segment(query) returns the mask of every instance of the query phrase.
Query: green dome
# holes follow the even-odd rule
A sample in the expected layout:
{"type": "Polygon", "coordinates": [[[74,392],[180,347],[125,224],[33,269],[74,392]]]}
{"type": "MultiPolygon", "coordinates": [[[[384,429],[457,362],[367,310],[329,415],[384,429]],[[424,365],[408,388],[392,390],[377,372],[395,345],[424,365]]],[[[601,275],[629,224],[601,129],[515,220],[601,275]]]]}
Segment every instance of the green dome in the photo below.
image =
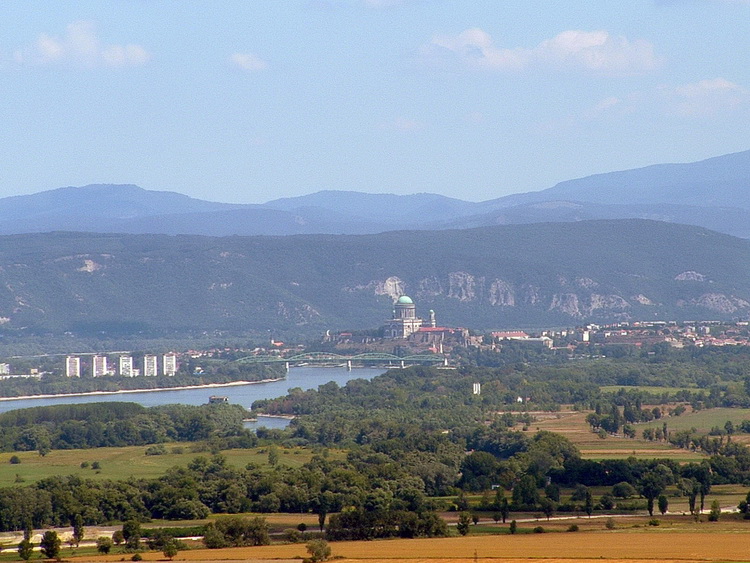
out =
{"type": "Polygon", "coordinates": [[[405,305],[406,304],[413,304],[413,302],[411,298],[405,295],[403,295],[397,300],[397,304],[405,305]]]}

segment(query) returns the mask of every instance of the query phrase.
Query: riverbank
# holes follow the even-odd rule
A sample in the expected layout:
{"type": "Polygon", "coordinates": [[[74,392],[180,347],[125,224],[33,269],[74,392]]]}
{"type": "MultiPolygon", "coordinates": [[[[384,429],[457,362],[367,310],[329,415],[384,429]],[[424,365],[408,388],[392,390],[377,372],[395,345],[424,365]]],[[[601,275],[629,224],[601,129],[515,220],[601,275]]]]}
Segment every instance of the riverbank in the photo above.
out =
{"type": "Polygon", "coordinates": [[[57,398],[76,397],[84,397],[125,394],[187,390],[229,387],[282,381],[286,378],[271,378],[255,381],[237,381],[225,383],[217,383],[198,385],[191,385],[171,387],[136,389],[132,389],[112,391],[97,391],[74,393],[48,394],[29,395],[13,397],[0,397],[0,402],[4,401],[25,400],[57,398]]]}

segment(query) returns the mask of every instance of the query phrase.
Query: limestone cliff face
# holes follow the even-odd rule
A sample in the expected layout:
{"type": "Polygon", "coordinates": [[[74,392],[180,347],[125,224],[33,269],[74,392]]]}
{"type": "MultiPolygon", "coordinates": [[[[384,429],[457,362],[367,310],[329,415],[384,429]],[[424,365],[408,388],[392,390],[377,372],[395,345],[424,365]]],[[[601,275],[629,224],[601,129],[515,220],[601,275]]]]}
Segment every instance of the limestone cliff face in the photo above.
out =
{"type": "Polygon", "coordinates": [[[750,303],[742,299],[718,293],[707,293],[691,301],[691,303],[715,312],[723,314],[734,314],[742,309],[746,310],[750,307],[750,303]]]}
{"type": "MultiPolygon", "coordinates": [[[[447,273],[444,277],[430,276],[413,281],[394,275],[345,289],[347,291],[366,291],[378,296],[386,295],[395,300],[402,295],[411,295],[423,303],[430,304],[443,299],[460,303],[484,305],[491,309],[498,308],[498,314],[513,309],[529,309],[564,315],[576,321],[588,318],[608,318],[625,320],[638,315],[632,309],[646,307],[662,307],[662,303],[642,293],[634,295],[624,295],[592,278],[583,276],[578,277],[556,276],[551,286],[531,283],[514,284],[511,280],[495,277],[480,276],[467,271],[460,270],[447,273]]],[[[750,311],[750,302],[731,295],[716,292],[703,294],[695,298],[679,300],[675,305],[682,308],[692,307],[726,315],[750,311]]],[[[693,282],[704,283],[709,279],[706,275],[693,271],[685,271],[674,276],[675,282],[693,282]]]]}
{"type": "Polygon", "coordinates": [[[515,306],[515,293],[511,285],[507,282],[501,279],[496,279],[490,283],[488,294],[488,302],[494,306],[511,307],[515,306]]]}
{"type": "Polygon", "coordinates": [[[460,301],[473,301],[478,298],[477,289],[477,281],[474,276],[466,272],[452,272],[448,274],[448,297],[454,298],[460,301]]]}

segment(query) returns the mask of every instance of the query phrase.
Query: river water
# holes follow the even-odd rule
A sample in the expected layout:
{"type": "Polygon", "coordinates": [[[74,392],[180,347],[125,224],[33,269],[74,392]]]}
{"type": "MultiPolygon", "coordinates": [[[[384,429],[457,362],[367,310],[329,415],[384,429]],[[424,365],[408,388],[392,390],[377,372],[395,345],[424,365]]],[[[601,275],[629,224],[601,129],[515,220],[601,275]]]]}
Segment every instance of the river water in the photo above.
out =
{"type": "MultiPolygon", "coordinates": [[[[10,400],[0,401],[0,413],[15,409],[58,404],[86,403],[95,402],[134,402],[146,406],[155,406],[167,404],[179,404],[198,405],[207,403],[210,395],[226,396],[231,404],[238,404],[249,409],[254,401],[261,399],[270,399],[286,395],[289,389],[298,387],[304,390],[315,388],[333,380],[341,386],[354,379],[370,379],[383,373],[385,369],[373,368],[356,368],[350,371],[345,368],[297,367],[289,370],[286,378],[279,381],[220,387],[109,394],[10,400]]],[[[269,417],[260,417],[257,426],[276,428],[287,426],[289,420],[269,417]]],[[[251,422],[248,427],[254,428],[256,424],[251,422]]]]}

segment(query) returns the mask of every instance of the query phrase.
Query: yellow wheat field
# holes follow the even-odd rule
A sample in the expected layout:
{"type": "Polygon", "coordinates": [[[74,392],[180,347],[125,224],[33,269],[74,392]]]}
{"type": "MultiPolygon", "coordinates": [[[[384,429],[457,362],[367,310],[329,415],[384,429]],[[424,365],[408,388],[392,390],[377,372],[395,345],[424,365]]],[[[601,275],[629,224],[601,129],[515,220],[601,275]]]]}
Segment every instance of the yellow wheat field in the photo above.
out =
{"type": "MultiPolygon", "coordinates": [[[[436,561],[443,563],[471,563],[476,560],[486,563],[512,563],[533,560],[539,563],[604,560],[634,563],[641,561],[679,561],[683,563],[695,561],[750,561],[750,533],[738,532],[672,532],[664,530],[629,531],[586,533],[556,533],[507,536],[471,536],[450,538],[331,543],[333,555],[349,561],[366,561],[370,563],[397,563],[406,559],[411,563],[426,563],[436,561]]],[[[219,550],[196,550],[181,552],[175,557],[175,561],[249,561],[288,560],[307,556],[304,543],[246,548],[230,548],[219,550]]],[[[91,557],[86,560],[109,561],[121,561],[122,555],[111,555],[106,557],[91,557]]],[[[143,553],[144,560],[164,560],[162,553],[143,553]]]]}

